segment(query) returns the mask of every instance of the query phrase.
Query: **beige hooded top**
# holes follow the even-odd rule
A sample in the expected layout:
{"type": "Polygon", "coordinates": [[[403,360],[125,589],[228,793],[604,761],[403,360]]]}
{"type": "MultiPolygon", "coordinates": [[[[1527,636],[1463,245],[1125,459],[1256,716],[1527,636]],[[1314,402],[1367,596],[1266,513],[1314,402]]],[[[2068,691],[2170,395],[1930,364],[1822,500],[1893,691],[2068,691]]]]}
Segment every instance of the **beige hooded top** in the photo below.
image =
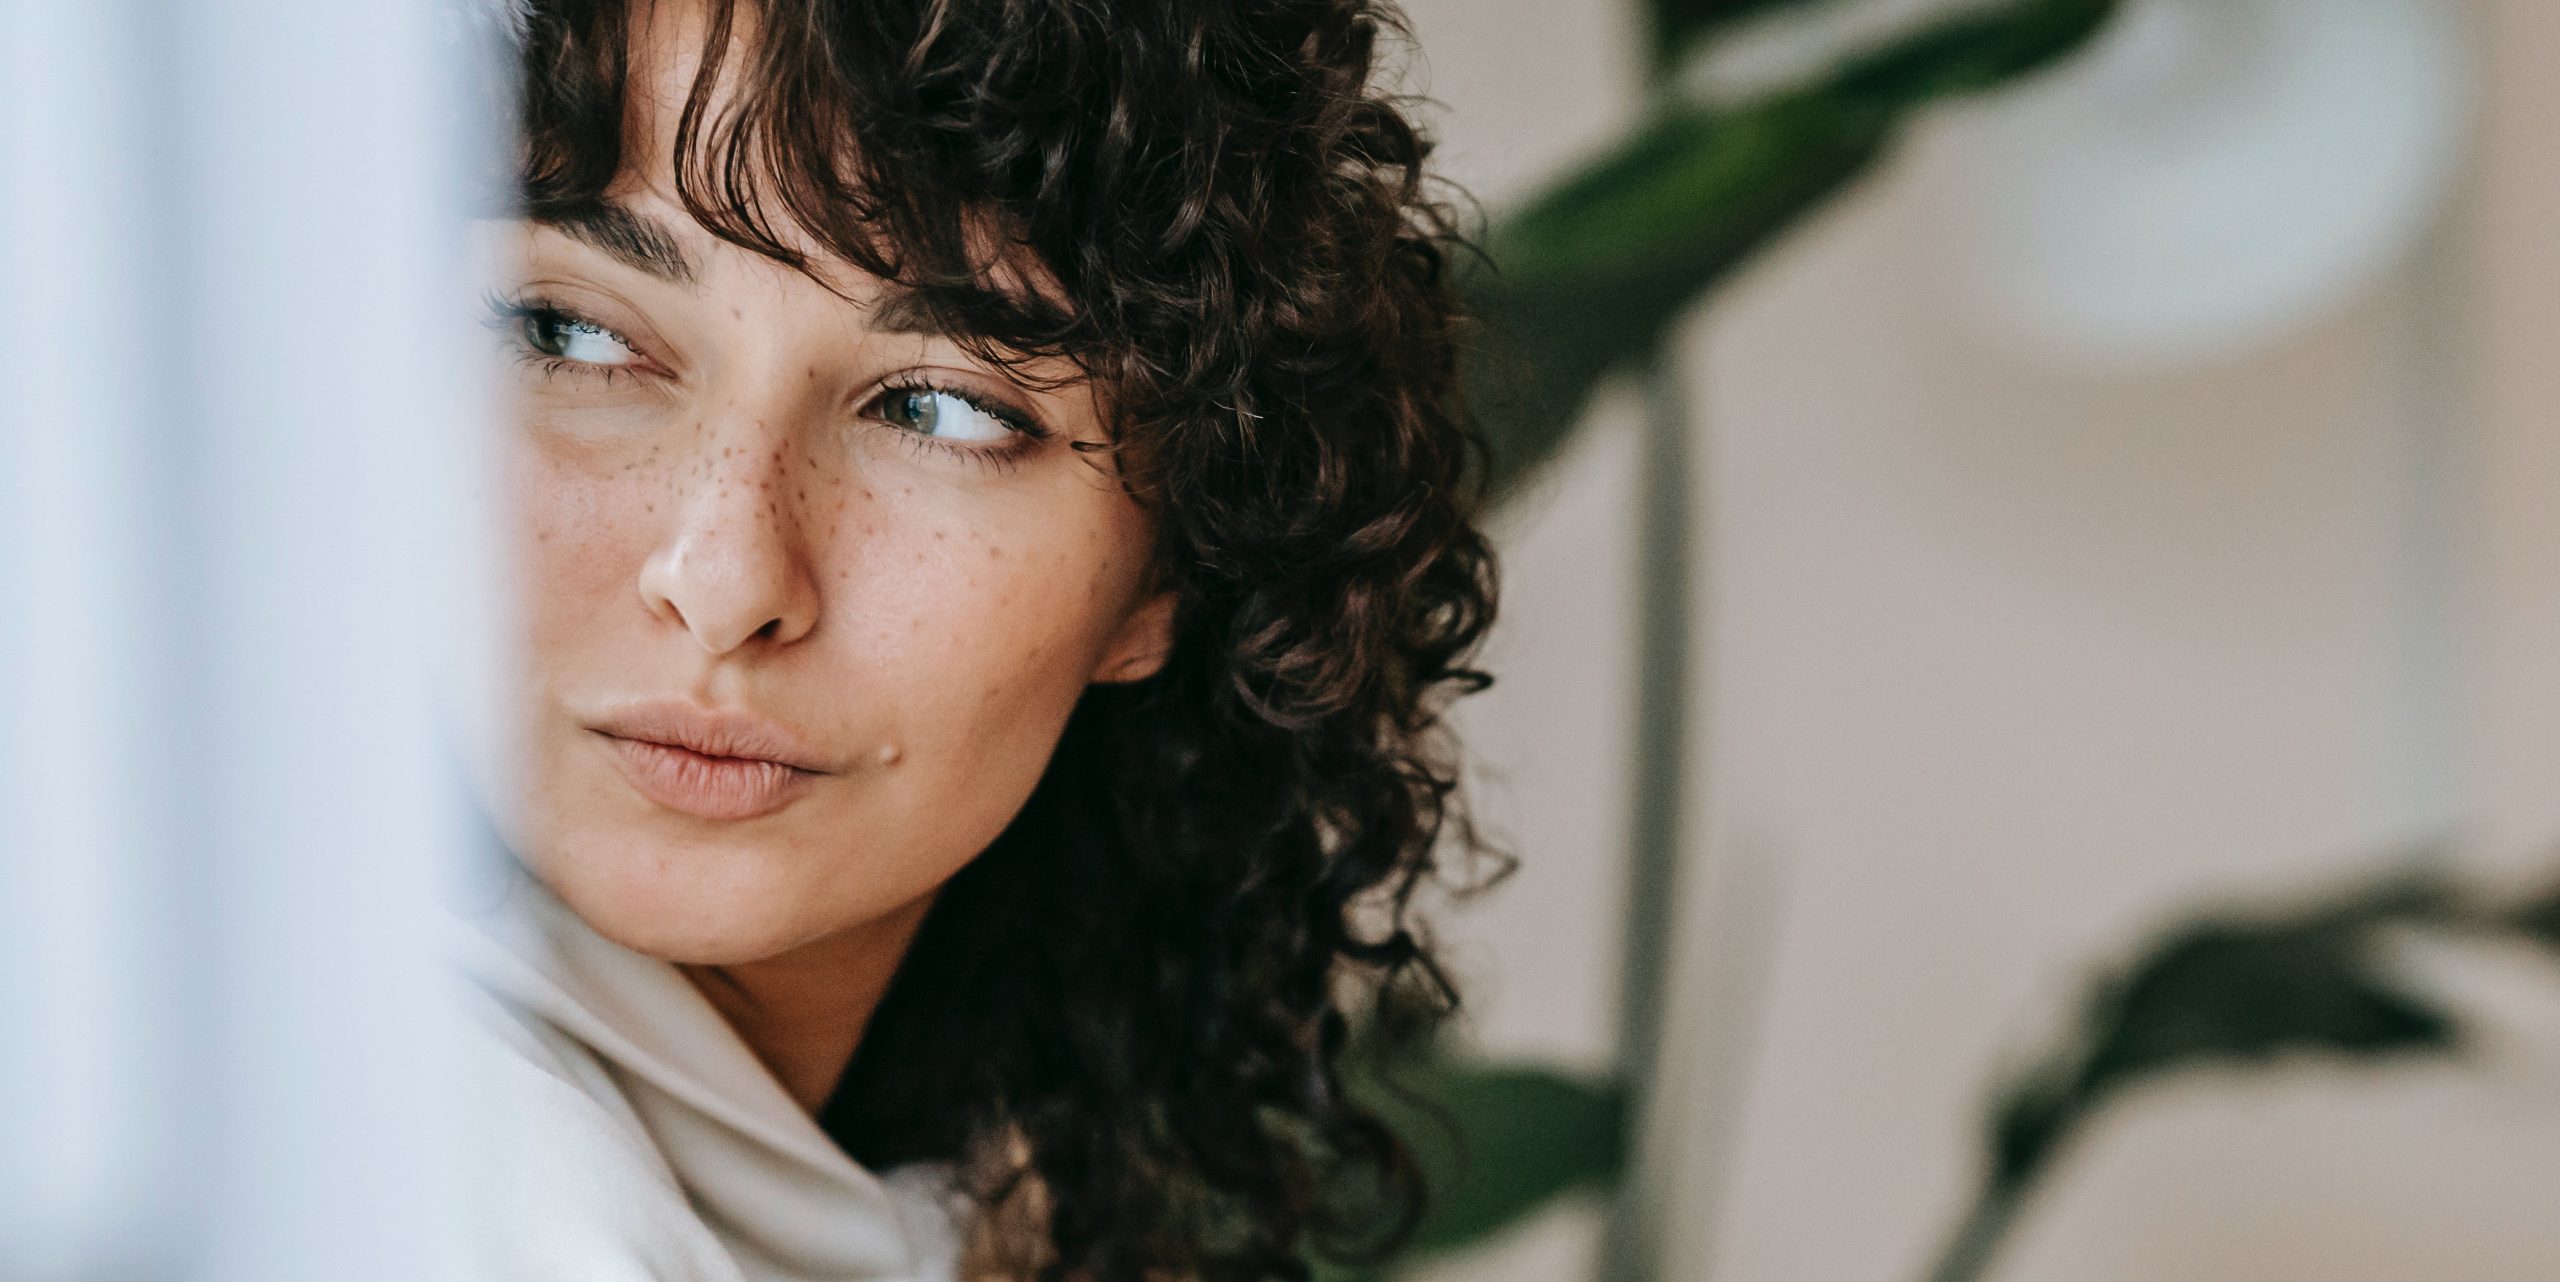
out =
{"type": "Polygon", "coordinates": [[[487,1282],[951,1282],[966,1205],[950,1192],[948,1167],[922,1163],[875,1175],[849,1158],[796,1103],[710,1004],[672,965],[605,940],[540,883],[518,871],[454,914],[455,937],[476,1032],[467,1056],[479,1133],[471,1138],[474,1227],[487,1282]]]}

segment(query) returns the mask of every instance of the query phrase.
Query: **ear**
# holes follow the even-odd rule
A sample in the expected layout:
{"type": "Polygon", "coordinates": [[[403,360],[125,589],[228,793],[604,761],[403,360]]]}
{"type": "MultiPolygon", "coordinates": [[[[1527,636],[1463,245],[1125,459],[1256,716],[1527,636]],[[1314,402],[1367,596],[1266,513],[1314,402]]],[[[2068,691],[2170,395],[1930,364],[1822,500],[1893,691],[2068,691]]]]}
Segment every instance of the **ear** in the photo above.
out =
{"type": "Polygon", "coordinates": [[[1098,684],[1141,681],[1160,670],[1172,645],[1176,592],[1167,588],[1142,599],[1123,620],[1105,648],[1091,679],[1098,684]]]}

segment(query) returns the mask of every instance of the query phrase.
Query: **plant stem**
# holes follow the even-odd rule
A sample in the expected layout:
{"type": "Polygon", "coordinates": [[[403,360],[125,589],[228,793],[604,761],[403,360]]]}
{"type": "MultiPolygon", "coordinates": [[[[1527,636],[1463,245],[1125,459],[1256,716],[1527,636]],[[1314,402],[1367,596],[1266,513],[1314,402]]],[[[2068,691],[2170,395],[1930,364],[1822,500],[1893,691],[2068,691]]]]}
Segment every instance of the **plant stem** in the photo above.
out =
{"type": "Polygon", "coordinates": [[[1696,519],[1691,491],[1691,426],[1678,363],[1667,342],[1650,353],[1639,370],[1645,405],[1638,527],[1636,534],[1638,643],[1630,807],[1629,868],[1620,977],[1619,1070],[1628,1100],[1628,1167],[1612,1202],[1601,1276],[1611,1282],[1652,1282],[1659,1272],[1657,1229],[1641,1172],[1664,1016],[1664,1000],[1681,860],[1682,808],[1688,773],[1690,677],[1694,654],[1691,618],[1696,519]]]}
{"type": "Polygon", "coordinates": [[[1986,1182],[1963,1221],[1958,1226],[1928,1276],[1931,1282],[1977,1282],[1986,1276],[2023,1202],[2025,1182],[1986,1182]]]}

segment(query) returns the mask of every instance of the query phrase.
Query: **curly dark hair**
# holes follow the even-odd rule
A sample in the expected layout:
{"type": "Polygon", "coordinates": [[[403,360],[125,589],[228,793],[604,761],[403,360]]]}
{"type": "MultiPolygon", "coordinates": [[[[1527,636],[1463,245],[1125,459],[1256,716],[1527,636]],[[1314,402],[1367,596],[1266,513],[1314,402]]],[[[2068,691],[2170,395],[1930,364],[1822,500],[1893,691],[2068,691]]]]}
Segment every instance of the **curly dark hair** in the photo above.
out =
{"type": "MultiPolygon", "coordinates": [[[[1361,1256],[1411,1223],[1421,1194],[1398,1138],[1344,1091],[1351,1023],[1390,1008],[1442,1016],[1457,1000],[1413,911],[1416,892],[1458,862],[1500,873],[1456,804],[1454,754],[1441,720],[1448,699],[1490,680],[1466,662],[1494,612],[1494,558],[1476,525],[1484,447],[1456,392],[1462,320],[1451,269],[1467,245],[1404,100],[1377,81],[1398,14],[1363,0],[708,0],[708,50],[675,130],[677,197],[715,235],[816,275],[806,245],[906,288],[930,318],[994,362],[1063,355],[1106,395],[1114,437],[1101,458],[1153,514],[1159,581],[1177,590],[1176,643],[1155,677],[1087,691],[1034,792],[1006,831],[943,888],[820,1122],[859,1161],[955,1160],[976,1195],[1027,1227],[1005,1267],[1045,1279],[1303,1279],[1311,1256],[1361,1256]],[[1027,252],[1053,288],[1028,288],[999,269],[1027,252]]],[[[632,12],[609,0],[537,0],[523,14],[519,200],[537,220],[593,204],[623,173],[632,12]]]]}

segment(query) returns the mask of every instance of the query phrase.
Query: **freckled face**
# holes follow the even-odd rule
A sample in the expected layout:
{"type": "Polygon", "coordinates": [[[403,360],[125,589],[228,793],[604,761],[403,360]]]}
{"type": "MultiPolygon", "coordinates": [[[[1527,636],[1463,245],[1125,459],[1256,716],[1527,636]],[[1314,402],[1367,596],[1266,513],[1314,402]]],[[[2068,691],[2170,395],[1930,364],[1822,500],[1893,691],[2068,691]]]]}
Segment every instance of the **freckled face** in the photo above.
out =
{"type": "Polygon", "coordinates": [[[507,451],[527,638],[510,840],[529,864],[593,926],[630,947],[676,961],[716,964],[766,959],[913,908],[990,842],[1028,796],[1085,686],[1150,674],[1166,645],[1170,600],[1145,589],[1146,516],[1097,464],[1067,446],[1108,437],[1086,386],[1029,392],[980,365],[949,339],[884,326],[878,282],[854,279],[850,301],[796,272],[707,236],[651,185],[635,182],[616,205],[690,263],[690,281],[637,265],[592,229],[498,223],[493,319],[514,399],[507,451]],[[640,762],[693,780],[741,771],[758,788],[791,771],[749,817],[707,815],[635,775],[632,741],[599,729],[648,704],[764,718],[795,742],[796,768],[684,757],[640,762]]]}

